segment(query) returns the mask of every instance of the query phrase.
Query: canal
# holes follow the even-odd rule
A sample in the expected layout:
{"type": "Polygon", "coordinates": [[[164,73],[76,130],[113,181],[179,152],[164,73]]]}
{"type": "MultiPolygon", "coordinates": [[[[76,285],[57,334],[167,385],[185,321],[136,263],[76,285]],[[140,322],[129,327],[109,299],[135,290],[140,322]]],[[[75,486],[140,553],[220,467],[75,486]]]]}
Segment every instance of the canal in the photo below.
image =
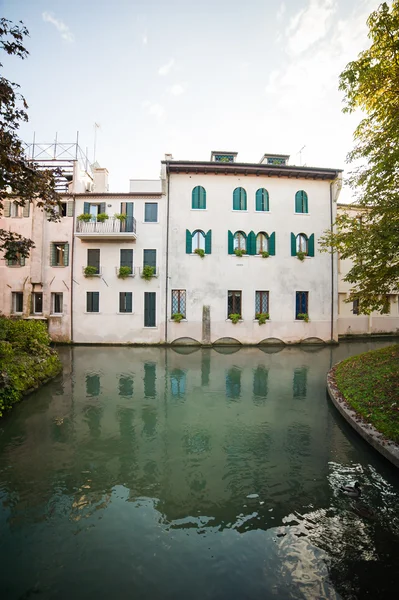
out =
{"type": "Polygon", "coordinates": [[[61,376],[30,397],[0,421],[0,596],[1,600],[50,599],[80,600],[110,598],[194,600],[389,598],[396,596],[399,585],[399,481],[397,472],[348,427],[326,397],[326,373],[332,364],[351,355],[389,344],[383,342],[349,343],[334,347],[182,349],[106,347],[59,348],[65,371],[61,376]],[[358,481],[363,489],[362,505],[340,493],[339,486],[358,481]]]}

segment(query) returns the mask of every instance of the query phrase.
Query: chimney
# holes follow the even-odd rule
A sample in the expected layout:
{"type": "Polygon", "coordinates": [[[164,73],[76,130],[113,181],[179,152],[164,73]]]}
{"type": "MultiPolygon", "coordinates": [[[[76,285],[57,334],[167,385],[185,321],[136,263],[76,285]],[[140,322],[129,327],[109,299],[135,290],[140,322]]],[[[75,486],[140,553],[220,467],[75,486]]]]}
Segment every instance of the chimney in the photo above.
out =
{"type": "Polygon", "coordinates": [[[105,168],[101,168],[96,162],[92,167],[94,187],[93,190],[96,193],[105,193],[109,191],[108,178],[108,170],[105,168]]]}

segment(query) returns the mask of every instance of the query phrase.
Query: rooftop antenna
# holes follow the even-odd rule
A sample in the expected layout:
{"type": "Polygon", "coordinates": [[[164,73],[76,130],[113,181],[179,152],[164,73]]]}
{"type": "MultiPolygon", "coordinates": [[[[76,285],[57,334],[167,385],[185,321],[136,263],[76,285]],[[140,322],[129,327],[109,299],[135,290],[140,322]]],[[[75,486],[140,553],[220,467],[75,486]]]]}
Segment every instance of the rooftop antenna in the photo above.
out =
{"type": "Polygon", "coordinates": [[[300,166],[302,166],[302,152],[306,146],[305,144],[300,150],[298,153],[299,154],[299,158],[300,166]]]}
{"type": "Polygon", "coordinates": [[[96,155],[97,137],[97,131],[100,127],[100,124],[99,124],[95,122],[94,125],[94,149],[93,164],[96,160],[96,155]]]}

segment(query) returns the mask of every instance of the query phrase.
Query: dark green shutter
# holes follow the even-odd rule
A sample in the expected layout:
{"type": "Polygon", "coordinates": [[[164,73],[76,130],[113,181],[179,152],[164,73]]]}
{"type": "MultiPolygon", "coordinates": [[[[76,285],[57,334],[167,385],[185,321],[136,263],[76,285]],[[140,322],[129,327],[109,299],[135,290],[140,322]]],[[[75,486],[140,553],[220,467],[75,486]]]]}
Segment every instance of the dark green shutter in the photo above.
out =
{"type": "Polygon", "coordinates": [[[297,191],[295,195],[295,212],[297,213],[301,213],[302,211],[302,203],[301,192],[299,191],[297,191]]]}
{"type": "Polygon", "coordinates": [[[93,292],[93,312],[99,312],[99,292],[93,292]]]}
{"type": "Polygon", "coordinates": [[[276,236],[274,231],[269,237],[268,251],[270,256],[275,256],[275,240],[276,236]]]}
{"type": "Polygon", "coordinates": [[[73,216],[74,202],[72,201],[68,201],[67,204],[67,215],[68,217],[72,217],[73,216]]]}
{"type": "Polygon", "coordinates": [[[244,188],[240,188],[241,192],[240,193],[240,209],[243,210],[247,210],[247,196],[246,191],[244,188]]]}
{"type": "Polygon", "coordinates": [[[125,312],[125,305],[124,300],[125,294],[124,292],[120,292],[119,295],[119,312],[125,312]]]}
{"type": "Polygon", "coordinates": [[[143,266],[150,266],[154,267],[155,270],[156,266],[156,249],[144,249],[143,254],[143,266]]]}
{"type": "Polygon", "coordinates": [[[205,189],[201,186],[200,185],[199,192],[199,208],[204,210],[205,208],[206,210],[206,193],[205,189]]]}
{"type": "Polygon", "coordinates": [[[199,191],[199,186],[195,186],[197,187],[193,188],[192,195],[192,209],[198,209],[200,208],[199,191]]]}
{"type": "Polygon", "coordinates": [[[297,253],[296,248],[296,237],[294,233],[291,233],[291,256],[296,256],[297,253]]]}
{"type": "Polygon", "coordinates": [[[236,188],[233,193],[233,210],[240,210],[240,192],[241,188],[236,188]]]}
{"type": "Polygon", "coordinates": [[[269,211],[269,195],[267,190],[263,188],[261,188],[257,190],[256,195],[256,211],[269,211]]]}
{"type": "Polygon", "coordinates": [[[230,231],[228,231],[228,254],[234,254],[234,236],[232,232],[230,231]]]}
{"type": "Polygon", "coordinates": [[[207,254],[211,254],[212,248],[212,231],[210,230],[206,233],[205,238],[205,253],[207,254]]]}
{"type": "Polygon", "coordinates": [[[30,202],[28,201],[27,200],[23,208],[23,217],[29,217],[30,211],[30,202]]]}
{"type": "Polygon", "coordinates": [[[132,312],[132,292],[127,292],[126,295],[126,312],[132,312]]]}
{"type": "Polygon", "coordinates": [[[87,252],[87,265],[90,266],[96,267],[98,273],[99,273],[100,267],[100,249],[88,249],[87,252]]]}
{"type": "Polygon", "coordinates": [[[264,202],[264,209],[265,211],[269,211],[269,194],[267,190],[265,188],[264,193],[265,197],[264,202]]]}
{"type": "Polygon", "coordinates": [[[144,327],[154,327],[156,324],[156,296],[155,292],[144,292],[144,327]]]}
{"type": "Polygon", "coordinates": [[[247,253],[250,255],[255,255],[256,253],[256,236],[254,232],[252,231],[251,230],[247,237],[247,253]]]}
{"type": "Polygon", "coordinates": [[[308,256],[313,257],[314,257],[314,234],[310,234],[312,235],[308,238],[308,256]]]}
{"type": "Polygon", "coordinates": [[[121,249],[120,252],[120,266],[123,267],[128,267],[133,270],[133,250],[131,249],[121,249]]]}
{"type": "Polygon", "coordinates": [[[84,202],[84,211],[82,211],[86,214],[89,214],[90,212],[90,203],[88,202],[84,202]]]}
{"type": "Polygon", "coordinates": [[[100,213],[106,213],[106,204],[107,203],[104,202],[100,203],[100,213]]]}
{"type": "Polygon", "coordinates": [[[56,245],[53,241],[50,245],[50,266],[56,266],[56,245]]]}
{"type": "Polygon", "coordinates": [[[303,192],[303,206],[302,204],[303,213],[308,213],[308,197],[306,192],[303,192]]]}
{"type": "Polygon", "coordinates": [[[7,201],[4,201],[4,217],[10,217],[11,213],[11,203],[9,200],[5,200],[7,201]]]}
{"type": "Polygon", "coordinates": [[[192,236],[191,232],[187,229],[186,230],[186,252],[187,254],[191,254],[192,252],[192,236]]]}
{"type": "Polygon", "coordinates": [[[68,266],[69,264],[69,243],[65,243],[64,248],[64,266],[68,266]]]}

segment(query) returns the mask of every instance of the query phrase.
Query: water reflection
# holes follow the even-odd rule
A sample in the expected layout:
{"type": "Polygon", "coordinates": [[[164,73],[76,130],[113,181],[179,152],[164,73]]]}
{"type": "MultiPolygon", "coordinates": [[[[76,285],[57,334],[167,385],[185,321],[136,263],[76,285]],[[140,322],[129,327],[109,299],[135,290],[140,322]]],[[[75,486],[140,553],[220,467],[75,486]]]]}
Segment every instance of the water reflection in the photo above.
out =
{"type": "Polygon", "coordinates": [[[345,345],[311,354],[294,347],[271,355],[252,347],[230,355],[203,348],[187,356],[164,349],[66,348],[64,382],[51,384],[21,404],[0,425],[0,559],[2,563],[0,598],[7,600],[39,593],[45,598],[91,598],[135,596],[153,598],[326,598],[389,597],[396,592],[399,581],[395,561],[399,551],[399,488],[395,471],[350,430],[325,399],[325,375],[331,362],[362,351],[363,345],[345,345]],[[362,507],[339,493],[340,485],[358,480],[363,488],[362,507]]]}

